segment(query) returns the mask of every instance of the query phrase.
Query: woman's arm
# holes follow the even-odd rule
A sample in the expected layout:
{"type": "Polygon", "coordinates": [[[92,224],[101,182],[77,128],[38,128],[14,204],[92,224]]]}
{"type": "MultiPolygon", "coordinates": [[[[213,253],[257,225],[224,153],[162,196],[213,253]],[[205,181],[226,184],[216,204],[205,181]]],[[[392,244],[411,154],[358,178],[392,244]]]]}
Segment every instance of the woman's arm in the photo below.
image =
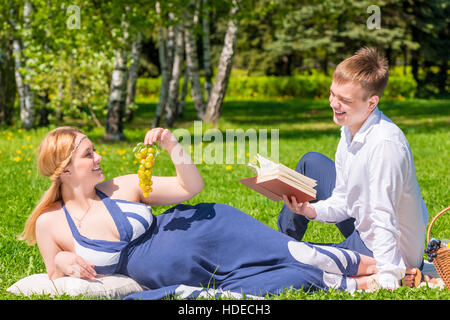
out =
{"type": "Polygon", "coordinates": [[[155,185],[155,190],[159,187],[164,192],[170,192],[170,188],[175,188],[174,191],[180,194],[173,194],[177,197],[181,196],[185,200],[179,201],[169,201],[169,204],[181,202],[191,198],[200,192],[204,186],[203,180],[197,168],[188,154],[184,150],[172,133],[168,129],[156,128],[147,132],[143,142],[146,144],[152,144],[156,141],[160,142],[163,149],[167,150],[175,167],[177,175],[176,177],[169,179],[161,177],[155,177],[154,183],[158,182],[158,185],[155,185]]]}
{"type": "Polygon", "coordinates": [[[65,276],[71,276],[86,279],[94,279],[96,274],[93,266],[74,253],[66,251],[62,251],[53,238],[53,232],[52,217],[47,214],[43,214],[36,220],[36,238],[37,244],[44,261],[49,279],[53,280],[65,276]]]}
{"type": "Polygon", "coordinates": [[[131,174],[115,177],[96,186],[100,189],[111,197],[154,205],[169,205],[183,202],[190,199],[203,190],[204,182],[198,170],[192,161],[190,155],[186,154],[181,146],[169,130],[161,128],[156,128],[147,132],[144,141],[145,144],[152,144],[156,141],[160,142],[163,149],[167,150],[176,169],[176,176],[152,176],[152,191],[148,197],[144,197],[142,191],[139,186],[139,179],[137,174],[131,174]]]}

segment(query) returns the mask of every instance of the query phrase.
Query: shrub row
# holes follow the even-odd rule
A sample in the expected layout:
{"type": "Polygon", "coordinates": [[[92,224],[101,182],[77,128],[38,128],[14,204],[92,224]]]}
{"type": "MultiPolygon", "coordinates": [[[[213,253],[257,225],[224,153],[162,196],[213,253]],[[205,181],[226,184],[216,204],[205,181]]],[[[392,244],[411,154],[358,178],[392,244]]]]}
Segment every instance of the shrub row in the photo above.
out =
{"type": "MultiPolygon", "coordinates": [[[[227,94],[229,96],[244,98],[251,97],[273,97],[316,98],[327,98],[329,95],[329,88],[331,84],[331,77],[318,74],[312,75],[301,75],[286,77],[267,76],[235,77],[231,77],[228,85],[227,94]]],[[[391,76],[384,94],[384,98],[389,99],[398,99],[413,98],[416,91],[417,85],[415,81],[412,77],[402,76],[391,76]]],[[[158,97],[160,86],[160,78],[139,78],[137,81],[137,94],[146,97],[158,97]]],[[[180,85],[180,89],[183,82],[181,78],[180,85]]],[[[188,87],[188,95],[190,95],[190,90],[188,87]]]]}

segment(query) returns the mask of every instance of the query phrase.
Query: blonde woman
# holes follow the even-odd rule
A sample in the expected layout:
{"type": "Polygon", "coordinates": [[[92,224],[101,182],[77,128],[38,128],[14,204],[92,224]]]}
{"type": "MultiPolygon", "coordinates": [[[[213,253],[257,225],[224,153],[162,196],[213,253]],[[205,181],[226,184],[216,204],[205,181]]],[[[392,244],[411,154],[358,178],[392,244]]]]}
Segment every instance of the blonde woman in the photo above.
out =
{"type": "Polygon", "coordinates": [[[239,210],[228,205],[216,203],[201,203],[195,206],[179,204],[160,215],[152,215],[151,206],[175,204],[191,199],[202,190],[204,183],[196,167],[169,130],[160,127],[147,132],[144,141],[147,145],[159,140],[163,149],[168,151],[175,166],[177,175],[173,177],[153,177],[153,191],[149,197],[144,197],[138,185],[137,174],[124,175],[105,181],[101,166],[102,157],[98,154],[89,138],[78,129],[69,127],[62,127],[49,132],[40,144],[38,163],[40,173],[51,178],[53,182],[27,221],[22,237],[30,244],[37,243],[50,280],[65,276],[95,279],[96,275],[119,273],[130,277],[152,290],[133,295],[129,298],[157,299],[176,292],[180,285],[227,290],[234,292],[261,295],[280,292],[292,286],[309,290],[334,288],[351,291],[368,288],[371,276],[377,272],[375,259],[352,251],[300,242],[265,225],[239,210]]]}

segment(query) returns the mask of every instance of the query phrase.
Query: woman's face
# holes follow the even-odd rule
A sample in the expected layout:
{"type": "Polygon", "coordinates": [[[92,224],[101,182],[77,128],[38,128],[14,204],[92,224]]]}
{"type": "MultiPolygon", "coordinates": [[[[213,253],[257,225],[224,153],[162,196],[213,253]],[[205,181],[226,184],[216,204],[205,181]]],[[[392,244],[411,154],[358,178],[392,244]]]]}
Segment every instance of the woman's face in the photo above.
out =
{"type": "Polygon", "coordinates": [[[92,184],[94,185],[104,180],[105,177],[100,167],[100,163],[102,158],[95,150],[93,143],[85,135],[78,133],[75,141],[75,145],[79,144],[74,151],[70,163],[66,168],[70,173],[68,179],[76,185],[83,184],[92,184]]]}

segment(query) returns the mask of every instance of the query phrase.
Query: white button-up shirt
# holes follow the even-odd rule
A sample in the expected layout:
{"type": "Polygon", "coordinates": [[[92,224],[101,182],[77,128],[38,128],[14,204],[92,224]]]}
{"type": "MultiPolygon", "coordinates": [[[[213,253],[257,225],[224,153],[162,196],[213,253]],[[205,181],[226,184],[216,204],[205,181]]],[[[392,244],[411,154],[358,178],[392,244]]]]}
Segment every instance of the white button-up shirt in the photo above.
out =
{"type": "Polygon", "coordinates": [[[367,248],[373,252],[379,272],[378,282],[383,288],[398,288],[398,281],[404,276],[406,267],[420,267],[423,259],[425,232],[428,219],[428,212],[420,193],[411,149],[402,131],[376,107],[353,138],[350,129],[344,125],[341,129],[341,136],[335,156],[336,176],[336,185],[330,198],[312,204],[316,210],[317,216],[314,220],[333,224],[352,217],[356,219],[355,226],[367,248]]]}

